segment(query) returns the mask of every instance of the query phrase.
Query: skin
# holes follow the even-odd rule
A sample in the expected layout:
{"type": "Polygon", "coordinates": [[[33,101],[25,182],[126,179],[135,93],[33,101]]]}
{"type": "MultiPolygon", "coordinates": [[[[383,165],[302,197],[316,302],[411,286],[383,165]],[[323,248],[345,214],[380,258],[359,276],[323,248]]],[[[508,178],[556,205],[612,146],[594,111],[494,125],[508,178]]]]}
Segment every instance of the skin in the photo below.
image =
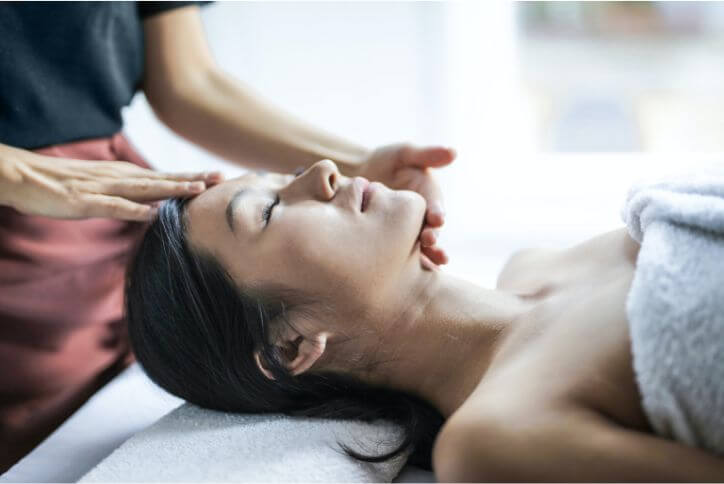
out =
{"type": "MultiPolygon", "coordinates": [[[[368,382],[414,393],[436,407],[446,419],[433,448],[433,466],[439,481],[471,481],[724,480],[724,461],[706,452],[653,436],[641,406],[632,366],[625,302],[635,269],[638,246],[623,229],[608,232],[565,250],[527,250],[514,254],[500,273],[496,289],[485,289],[443,273],[421,256],[418,236],[424,222],[425,202],[417,193],[378,188],[365,211],[361,213],[354,180],[341,176],[332,162],[322,160],[297,178],[248,175],[220,184],[195,197],[188,205],[189,240],[194,249],[214,254],[242,289],[281,285],[302,293],[307,303],[291,309],[290,318],[296,329],[281,328],[272,338],[285,349],[288,367],[294,374],[318,370],[346,372],[368,382]],[[238,188],[256,188],[233,212],[234,232],[228,228],[224,210],[238,188]],[[277,194],[280,199],[266,227],[262,220],[263,209],[277,194]]],[[[257,354],[260,371],[267,372],[257,354]]]]}
{"type": "Polygon", "coordinates": [[[419,148],[406,143],[385,146],[372,150],[304,122],[262,97],[251,87],[227,74],[215,61],[206,39],[198,7],[192,5],[165,12],[144,21],[145,59],[143,90],[156,115],[172,130],[186,139],[231,162],[248,167],[283,173],[292,173],[299,167],[307,168],[321,159],[332,159],[346,176],[359,176],[378,181],[394,189],[416,191],[427,201],[426,225],[420,235],[423,253],[435,264],[446,264],[448,255],[436,243],[439,230],[444,221],[443,200],[431,170],[451,164],[457,153],[448,147],[432,146],[419,148]]]}
{"type": "Polygon", "coordinates": [[[529,304],[505,292],[487,291],[441,273],[421,255],[418,237],[425,215],[425,202],[416,192],[391,190],[379,184],[364,213],[360,213],[358,194],[353,192],[354,180],[340,175],[332,161],[321,161],[298,177],[248,175],[222,183],[197,196],[188,204],[189,240],[192,246],[215,256],[243,289],[279,284],[302,292],[312,303],[291,311],[291,321],[307,337],[300,342],[298,333],[285,329],[277,344],[291,350],[289,368],[295,373],[315,369],[349,371],[369,381],[412,391],[433,402],[448,417],[477,383],[477,371],[463,374],[458,369],[469,364],[471,354],[492,352],[510,320],[529,304]],[[231,233],[224,215],[228,202],[239,188],[258,187],[259,191],[244,197],[234,214],[235,231],[231,233]],[[381,361],[398,358],[395,362],[380,365],[373,371],[351,371],[348,361],[381,361]],[[274,190],[282,200],[274,209],[266,227],[262,220],[262,209],[274,200],[274,190]],[[450,307],[470,307],[466,314],[448,311],[450,307]],[[430,361],[421,373],[419,361],[430,361]]]}
{"type": "Polygon", "coordinates": [[[433,466],[440,482],[501,481],[576,481],[721,482],[724,478],[724,459],[711,453],[654,435],[645,416],[633,370],[626,300],[635,272],[639,244],[630,238],[625,227],[599,235],[572,247],[560,250],[530,249],[514,254],[498,276],[497,289],[519,295],[532,303],[532,307],[514,322],[510,335],[500,347],[476,388],[445,424],[437,438],[433,452],[433,466]]]}

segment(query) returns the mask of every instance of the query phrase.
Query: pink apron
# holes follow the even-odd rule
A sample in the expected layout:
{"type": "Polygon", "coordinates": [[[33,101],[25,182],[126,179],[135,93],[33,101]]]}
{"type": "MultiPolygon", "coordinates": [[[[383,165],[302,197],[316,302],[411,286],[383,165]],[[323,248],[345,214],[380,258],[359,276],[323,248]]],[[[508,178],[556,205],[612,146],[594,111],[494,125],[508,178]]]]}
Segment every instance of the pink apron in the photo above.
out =
{"type": "MultiPolygon", "coordinates": [[[[65,220],[23,215],[4,205],[0,210],[0,474],[28,453],[86,401],[96,391],[133,361],[123,317],[123,282],[125,269],[132,249],[147,228],[147,224],[106,219],[65,220]]],[[[49,156],[89,160],[123,160],[148,168],[147,164],[121,133],[108,138],[93,139],[42,148],[34,151],[49,156]]]]}

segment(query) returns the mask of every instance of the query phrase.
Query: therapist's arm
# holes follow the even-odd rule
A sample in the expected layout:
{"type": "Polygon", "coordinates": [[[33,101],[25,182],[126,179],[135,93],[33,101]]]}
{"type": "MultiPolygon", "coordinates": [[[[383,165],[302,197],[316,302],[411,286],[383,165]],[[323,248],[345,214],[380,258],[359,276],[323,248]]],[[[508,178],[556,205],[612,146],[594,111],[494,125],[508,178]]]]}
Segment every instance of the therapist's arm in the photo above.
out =
{"type": "Polygon", "coordinates": [[[146,56],[143,89],[149,102],[157,116],[175,132],[219,156],[247,167],[288,173],[301,166],[306,167],[321,159],[330,159],[336,162],[344,174],[353,175],[358,173],[360,165],[372,152],[362,146],[315,128],[266,102],[247,85],[223,72],[214,62],[205,38],[197,6],[188,6],[154,16],[144,22],[146,56]]]}
{"type": "Polygon", "coordinates": [[[360,175],[383,183],[394,189],[413,190],[422,195],[427,203],[424,226],[419,237],[423,254],[423,266],[429,269],[428,259],[436,264],[447,263],[447,255],[437,244],[437,233],[444,221],[443,198],[430,170],[450,164],[456,156],[454,150],[443,147],[415,147],[408,144],[391,145],[372,150],[309,125],[267,102],[247,85],[223,72],[214,61],[205,38],[198,6],[188,6],[154,16],[144,21],[145,45],[145,67],[143,89],[150,104],[160,120],[179,135],[221,157],[246,167],[288,173],[300,167],[305,168],[322,159],[330,159],[336,162],[342,172],[348,176],[360,175]]]}

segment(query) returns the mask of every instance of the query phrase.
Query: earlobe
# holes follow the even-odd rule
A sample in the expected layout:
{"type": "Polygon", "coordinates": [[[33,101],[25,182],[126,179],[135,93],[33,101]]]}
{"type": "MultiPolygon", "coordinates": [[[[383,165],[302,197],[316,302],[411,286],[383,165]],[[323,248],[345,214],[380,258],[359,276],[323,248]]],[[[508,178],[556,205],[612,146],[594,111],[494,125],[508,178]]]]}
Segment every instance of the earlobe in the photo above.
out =
{"type": "MultiPolygon", "coordinates": [[[[304,372],[311,368],[324,352],[326,348],[328,333],[317,333],[312,340],[306,339],[300,337],[301,340],[297,347],[296,357],[290,362],[286,363],[288,370],[295,376],[304,372]]],[[[271,373],[262,363],[259,351],[254,351],[255,362],[262,373],[271,380],[276,380],[271,373]]]]}

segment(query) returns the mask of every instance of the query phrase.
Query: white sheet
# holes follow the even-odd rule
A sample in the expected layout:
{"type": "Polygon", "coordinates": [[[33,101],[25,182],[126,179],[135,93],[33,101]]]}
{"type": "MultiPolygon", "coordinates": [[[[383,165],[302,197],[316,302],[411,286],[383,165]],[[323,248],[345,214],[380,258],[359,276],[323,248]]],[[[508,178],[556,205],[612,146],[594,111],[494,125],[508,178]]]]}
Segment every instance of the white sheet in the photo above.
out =
{"type": "MultiPolygon", "coordinates": [[[[147,378],[138,365],[132,365],[98,392],[52,434],[29,454],[0,477],[0,482],[75,482],[134,434],[149,426],[164,415],[181,404],[181,400],[160,389],[147,378]]],[[[433,473],[408,465],[393,482],[436,482],[433,473]]]]}

